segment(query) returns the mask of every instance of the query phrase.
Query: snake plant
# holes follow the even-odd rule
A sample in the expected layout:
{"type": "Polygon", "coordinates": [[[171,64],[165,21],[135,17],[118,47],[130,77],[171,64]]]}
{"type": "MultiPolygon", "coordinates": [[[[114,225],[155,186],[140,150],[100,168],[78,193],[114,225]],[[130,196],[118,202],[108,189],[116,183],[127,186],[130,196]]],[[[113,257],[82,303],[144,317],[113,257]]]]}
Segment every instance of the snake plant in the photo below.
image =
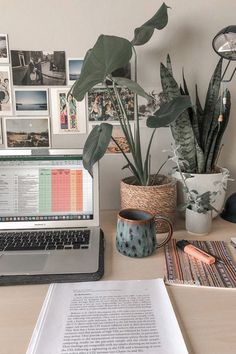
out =
{"type": "Polygon", "coordinates": [[[126,66],[134,55],[136,65],[137,63],[137,57],[135,47],[147,43],[153,35],[155,29],[161,30],[168,24],[168,7],[164,2],[155,15],[141,26],[135,29],[134,34],[134,38],[130,41],[121,37],[104,35],[100,35],[93,48],[87,51],[83,64],[80,77],[72,87],[71,92],[76,100],[80,101],[84,99],[86,93],[96,85],[102,83],[110,96],[114,108],[118,107],[118,115],[119,121],[129,147],[131,154],[127,154],[112,135],[113,125],[106,123],[102,123],[94,127],[87,139],[84,146],[83,163],[86,169],[92,174],[92,168],[95,162],[102,158],[106,151],[111,138],[126,159],[126,164],[123,168],[128,168],[134,176],[135,184],[144,185],[150,184],[150,152],[151,146],[156,129],[161,126],[166,126],[172,122],[191,105],[189,97],[185,95],[177,97],[167,103],[164,103],[158,112],[158,120],[155,116],[150,118],[153,122],[153,130],[148,147],[144,155],[141,150],[139,119],[137,112],[137,100],[136,98],[135,134],[132,133],[128,117],[124,103],[121,98],[119,92],[119,87],[125,87],[132,91],[135,95],[139,95],[147,99],[151,98],[137,82],[126,78],[118,77],[113,77],[113,72],[118,69],[126,66]],[[108,86],[107,81],[113,83],[108,86]],[[113,96],[115,96],[116,102],[114,102],[113,96]]]}
{"type": "MultiPolygon", "coordinates": [[[[214,71],[209,84],[206,96],[204,108],[202,107],[199,98],[197,86],[196,87],[196,95],[195,104],[190,107],[175,120],[170,125],[173,137],[175,141],[175,145],[179,147],[179,154],[181,159],[187,161],[186,172],[195,173],[210,173],[214,171],[216,166],[216,162],[218,157],[221,144],[221,140],[229,120],[231,102],[230,101],[230,93],[226,88],[221,95],[222,59],[220,59],[214,71]]],[[[161,62],[160,72],[163,91],[165,99],[169,101],[181,95],[189,95],[189,93],[184,75],[183,76],[183,87],[179,86],[174,78],[170,58],[168,54],[166,65],[161,62]]]]}

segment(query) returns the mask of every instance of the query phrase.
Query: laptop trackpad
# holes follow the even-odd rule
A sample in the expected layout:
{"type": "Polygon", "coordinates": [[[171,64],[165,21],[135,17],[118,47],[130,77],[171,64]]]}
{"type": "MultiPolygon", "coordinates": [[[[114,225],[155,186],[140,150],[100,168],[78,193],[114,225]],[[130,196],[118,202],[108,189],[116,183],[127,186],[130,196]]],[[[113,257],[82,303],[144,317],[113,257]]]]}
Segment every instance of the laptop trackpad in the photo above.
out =
{"type": "Polygon", "coordinates": [[[40,254],[25,252],[21,252],[21,254],[3,254],[0,258],[0,270],[1,274],[6,273],[10,274],[8,273],[20,274],[25,273],[25,274],[36,271],[40,271],[44,269],[48,256],[48,254],[40,254]]]}

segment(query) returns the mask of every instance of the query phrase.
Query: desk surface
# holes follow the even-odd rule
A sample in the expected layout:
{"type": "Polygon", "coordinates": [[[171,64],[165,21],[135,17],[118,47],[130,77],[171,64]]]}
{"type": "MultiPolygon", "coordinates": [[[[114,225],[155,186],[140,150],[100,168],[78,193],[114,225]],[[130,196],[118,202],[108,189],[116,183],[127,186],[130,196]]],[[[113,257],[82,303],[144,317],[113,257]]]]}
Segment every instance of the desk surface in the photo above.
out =
{"type": "MultiPolygon", "coordinates": [[[[231,354],[236,353],[236,337],[235,332],[236,310],[236,289],[223,289],[180,286],[166,286],[190,353],[198,354],[231,354]]],[[[0,354],[24,354],[26,350],[49,285],[32,285],[30,286],[18,286],[0,287],[0,354]]],[[[164,253],[162,249],[151,256],[140,259],[126,257],[118,253],[115,248],[116,211],[103,211],[101,217],[101,225],[104,231],[106,240],[105,261],[105,272],[103,280],[136,279],[147,279],[163,277],[165,269],[164,253]]],[[[236,236],[236,225],[218,218],[214,220],[212,232],[208,236],[204,236],[204,240],[222,240],[229,241],[231,236],[236,236]]],[[[184,224],[182,219],[175,228],[174,237],[180,239],[194,237],[184,232],[184,224]]],[[[229,246],[234,259],[236,260],[236,250],[229,246]]]]}

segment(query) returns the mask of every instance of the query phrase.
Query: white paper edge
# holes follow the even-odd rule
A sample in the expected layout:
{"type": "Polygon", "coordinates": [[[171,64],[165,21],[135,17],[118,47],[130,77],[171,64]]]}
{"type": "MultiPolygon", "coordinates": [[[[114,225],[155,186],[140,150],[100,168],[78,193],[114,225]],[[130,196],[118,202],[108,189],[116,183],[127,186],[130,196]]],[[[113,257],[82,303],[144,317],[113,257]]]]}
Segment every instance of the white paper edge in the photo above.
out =
{"type": "Polygon", "coordinates": [[[35,353],[36,347],[36,345],[40,336],[41,330],[43,326],[44,322],[46,318],[46,314],[49,307],[50,301],[52,294],[52,293],[55,288],[55,284],[51,284],[48,290],[42,306],[41,310],[34,329],[33,333],[31,337],[30,342],[27,349],[26,354],[31,354],[35,353]]]}

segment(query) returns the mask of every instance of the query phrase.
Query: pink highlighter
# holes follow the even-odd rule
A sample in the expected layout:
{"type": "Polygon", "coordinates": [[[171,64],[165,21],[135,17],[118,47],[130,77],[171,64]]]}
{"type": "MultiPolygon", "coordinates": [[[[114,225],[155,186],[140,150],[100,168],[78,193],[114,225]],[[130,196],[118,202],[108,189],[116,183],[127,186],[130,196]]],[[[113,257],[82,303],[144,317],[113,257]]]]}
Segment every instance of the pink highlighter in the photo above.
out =
{"type": "Polygon", "coordinates": [[[217,259],[218,258],[200,249],[192,244],[186,240],[182,240],[177,242],[176,243],[177,247],[189,255],[190,255],[201,261],[210,265],[211,264],[215,263],[217,259]]]}

